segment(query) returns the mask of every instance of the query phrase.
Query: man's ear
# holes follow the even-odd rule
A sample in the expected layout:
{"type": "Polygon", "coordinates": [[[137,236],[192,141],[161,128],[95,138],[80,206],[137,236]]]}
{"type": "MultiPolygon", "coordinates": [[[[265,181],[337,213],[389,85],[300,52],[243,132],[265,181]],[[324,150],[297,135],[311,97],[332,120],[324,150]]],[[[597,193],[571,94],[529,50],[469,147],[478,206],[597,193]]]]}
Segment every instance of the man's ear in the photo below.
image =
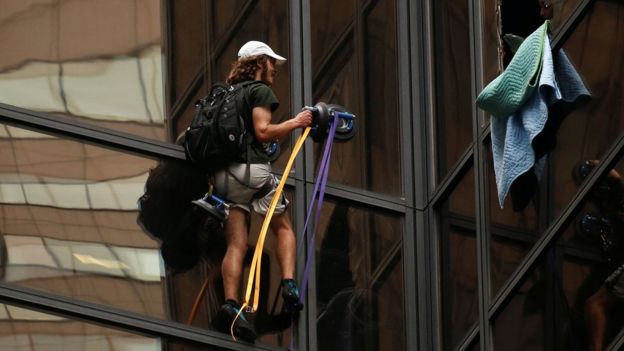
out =
{"type": "Polygon", "coordinates": [[[265,59],[262,57],[258,57],[256,60],[256,64],[259,69],[263,71],[266,70],[266,59],[265,59]]]}

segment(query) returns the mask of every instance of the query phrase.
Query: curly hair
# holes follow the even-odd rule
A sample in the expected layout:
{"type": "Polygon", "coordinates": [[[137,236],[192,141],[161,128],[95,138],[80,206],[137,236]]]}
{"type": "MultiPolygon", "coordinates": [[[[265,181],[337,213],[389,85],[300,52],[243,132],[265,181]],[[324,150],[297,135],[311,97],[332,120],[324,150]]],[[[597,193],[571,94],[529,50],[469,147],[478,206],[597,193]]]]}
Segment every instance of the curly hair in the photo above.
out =
{"type": "Polygon", "coordinates": [[[259,68],[257,64],[263,64],[268,59],[264,56],[257,56],[249,58],[240,59],[232,63],[231,69],[226,80],[226,84],[235,84],[244,81],[256,79],[255,78],[256,73],[259,68]]]}

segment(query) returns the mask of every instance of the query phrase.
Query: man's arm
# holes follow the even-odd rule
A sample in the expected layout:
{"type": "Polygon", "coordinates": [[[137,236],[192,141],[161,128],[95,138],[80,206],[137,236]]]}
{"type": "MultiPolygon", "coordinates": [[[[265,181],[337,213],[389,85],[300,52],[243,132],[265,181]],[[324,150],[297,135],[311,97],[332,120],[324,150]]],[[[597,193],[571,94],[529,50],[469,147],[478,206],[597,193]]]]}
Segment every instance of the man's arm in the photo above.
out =
{"type": "Polygon", "coordinates": [[[278,124],[271,124],[272,115],[269,106],[259,106],[253,108],[252,113],[253,122],[256,139],[260,142],[270,142],[284,137],[291,133],[294,129],[306,127],[310,125],[312,121],[312,114],[310,110],[305,110],[299,113],[293,118],[278,124]]]}

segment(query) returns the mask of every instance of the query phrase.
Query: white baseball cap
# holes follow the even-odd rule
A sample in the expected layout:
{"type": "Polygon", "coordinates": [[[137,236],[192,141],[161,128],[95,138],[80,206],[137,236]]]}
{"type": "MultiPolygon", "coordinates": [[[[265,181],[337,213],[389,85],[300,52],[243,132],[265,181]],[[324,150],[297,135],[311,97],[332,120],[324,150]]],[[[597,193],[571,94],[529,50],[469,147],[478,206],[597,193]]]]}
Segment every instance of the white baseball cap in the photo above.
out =
{"type": "Polygon", "coordinates": [[[262,42],[258,41],[249,41],[240,48],[238,54],[238,58],[243,59],[252,57],[260,55],[265,55],[273,58],[277,60],[277,63],[284,63],[287,59],[277,54],[266,44],[262,42]]]}

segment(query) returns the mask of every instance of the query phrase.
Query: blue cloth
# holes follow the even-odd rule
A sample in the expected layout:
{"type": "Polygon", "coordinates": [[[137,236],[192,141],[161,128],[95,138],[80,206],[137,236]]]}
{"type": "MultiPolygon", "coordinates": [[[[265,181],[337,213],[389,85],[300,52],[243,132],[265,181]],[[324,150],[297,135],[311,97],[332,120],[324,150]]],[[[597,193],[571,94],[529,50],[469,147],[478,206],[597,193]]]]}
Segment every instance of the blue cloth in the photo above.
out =
{"type": "MultiPolygon", "coordinates": [[[[589,98],[590,94],[574,67],[562,49],[554,53],[550,49],[550,39],[545,35],[542,68],[538,87],[520,109],[508,117],[491,117],[491,133],[493,157],[499,203],[502,209],[506,197],[513,184],[519,177],[528,173],[538,179],[543,168],[545,154],[544,150],[535,150],[534,142],[538,136],[543,139],[555,138],[554,131],[550,131],[551,135],[541,135],[549,117],[549,108],[557,107],[557,111],[569,111],[575,105],[589,98]]],[[[533,195],[525,192],[523,196],[533,195]]]]}

